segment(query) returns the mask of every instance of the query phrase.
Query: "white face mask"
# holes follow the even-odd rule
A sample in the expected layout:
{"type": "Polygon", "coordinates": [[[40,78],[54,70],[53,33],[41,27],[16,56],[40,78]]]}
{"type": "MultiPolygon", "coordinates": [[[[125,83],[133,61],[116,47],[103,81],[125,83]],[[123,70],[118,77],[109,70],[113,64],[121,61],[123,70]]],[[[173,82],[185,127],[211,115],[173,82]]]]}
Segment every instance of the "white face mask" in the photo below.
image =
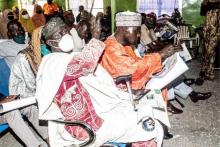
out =
{"type": "Polygon", "coordinates": [[[52,47],[60,50],[64,52],[68,52],[73,51],[73,50],[75,47],[72,36],[68,34],[65,34],[59,41],[57,40],[48,40],[48,42],[52,42],[50,41],[55,42],[59,43],[58,44],[58,46],[53,46],[51,43],[50,46],[52,47]]]}
{"type": "Polygon", "coordinates": [[[29,14],[26,14],[21,16],[25,19],[29,19],[29,14]]]}
{"type": "Polygon", "coordinates": [[[68,34],[65,34],[61,39],[58,44],[59,48],[64,52],[69,52],[73,50],[74,49],[74,45],[72,36],[68,34]]]}

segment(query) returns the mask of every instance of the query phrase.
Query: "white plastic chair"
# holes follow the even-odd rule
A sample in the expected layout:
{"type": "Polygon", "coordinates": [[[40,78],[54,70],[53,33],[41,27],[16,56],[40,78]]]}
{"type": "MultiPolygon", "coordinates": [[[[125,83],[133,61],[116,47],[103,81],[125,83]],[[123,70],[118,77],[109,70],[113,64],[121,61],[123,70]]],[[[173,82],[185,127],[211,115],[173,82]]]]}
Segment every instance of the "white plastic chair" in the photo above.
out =
{"type": "Polygon", "coordinates": [[[182,41],[186,43],[187,45],[188,43],[186,42],[189,42],[189,46],[188,46],[190,49],[196,47],[198,47],[200,43],[199,39],[200,40],[198,33],[197,33],[195,37],[190,37],[190,35],[189,26],[185,25],[181,25],[183,26],[178,26],[179,32],[175,35],[174,40],[174,44],[177,44],[182,41]]]}

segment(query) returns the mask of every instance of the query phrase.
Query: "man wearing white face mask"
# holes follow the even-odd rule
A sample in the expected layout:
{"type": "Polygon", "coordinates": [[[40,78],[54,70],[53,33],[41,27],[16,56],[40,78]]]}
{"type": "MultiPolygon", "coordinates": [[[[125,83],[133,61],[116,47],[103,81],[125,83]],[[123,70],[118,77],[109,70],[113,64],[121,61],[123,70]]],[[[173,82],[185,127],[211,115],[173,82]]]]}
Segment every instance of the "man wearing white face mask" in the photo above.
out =
{"type": "Polygon", "coordinates": [[[75,47],[72,35],[70,35],[70,28],[58,17],[53,17],[55,18],[51,18],[49,22],[45,24],[43,31],[42,30],[43,39],[45,39],[46,44],[51,47],[52,52],[66,52],[66,53],[70,52],[75,51],[74,49],[75,47]]]}
{"type": "Polygon", "coordinates": [[[22,25],[22,26],[25,30],[25,32],[28,32],[30,37],[32,33],[35,28],[33,22],[26,9],[22,9],[19,14],[19,21],[22,25]]]}

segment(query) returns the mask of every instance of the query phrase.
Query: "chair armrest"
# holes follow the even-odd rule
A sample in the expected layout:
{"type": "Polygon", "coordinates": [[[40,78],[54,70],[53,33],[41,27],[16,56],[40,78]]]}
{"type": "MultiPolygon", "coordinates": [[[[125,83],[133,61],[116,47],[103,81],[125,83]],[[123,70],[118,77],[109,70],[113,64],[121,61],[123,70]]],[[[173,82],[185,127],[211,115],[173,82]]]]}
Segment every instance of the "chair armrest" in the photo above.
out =
{"type": "Polygon", "coordinates": [[[96,135],[92,128],[87,124],[81,121],[66,121],[58,119],[59,120],[51,120],[51,121],[61,124],[63,124],[71,126],[79,126],[86,130],[86,132],[87,132],[89,136],[89,140],[86,141],[78,145],[80,147],[82,147],[87,146],[93,142],[94,142],[94,141],[96,137],[96,135]]]}
{"type": "Polygon", "coordinates": [[[130,81],[132,77],[132,75],[127,75],[123,76],[120,76],[116,78],[115,77],[116,83],[118,83],[122,81],[126,81],[124,82],[129,81],[130,81]]]}
{"type": "Polygon", "coordinates": [[[138,101],[142,99],[145,95],[149,93],[151,90],[149,89],[146,90],[142,89],[140,93],[134,100],[134,101],[138,101]]]}

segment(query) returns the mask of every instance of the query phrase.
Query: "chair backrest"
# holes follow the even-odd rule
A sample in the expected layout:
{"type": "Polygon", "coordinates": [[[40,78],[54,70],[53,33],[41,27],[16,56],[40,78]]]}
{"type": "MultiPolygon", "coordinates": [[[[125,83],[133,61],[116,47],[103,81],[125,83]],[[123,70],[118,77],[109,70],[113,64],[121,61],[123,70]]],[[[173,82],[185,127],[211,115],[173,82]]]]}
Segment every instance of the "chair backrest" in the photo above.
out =
{"type": "Polygon", "coordinates": [[[9,82],[10,70],[7,64],[3,58],[1,58],[0,61],[0,68],[1,66],[0,71],[0,76],[1,74],[0,79],[0,93],[1,93],[6,96],[10,95],[9,94],[8,86],[9,82]]]}
{"type": "MultiPolygon", "coordinates": [[[[7,64],[3,58],[1,59],[0,60],[0,68],[1,66],[0,71],[0,93],[5,96],[9,95],[8,87],[10,72],[10,70],[7,64]]],[[[7,123],[3,123],[5,124],[0,124],[0,133],[1,133],[7,130],[9,127],[7,123]]]]}
{"type": "Polygon", "coordinates": [[[199,38],[199,36],[197,32],[195,37],[190,37],[190,33],[189,26],[187,25],[181,25],[183,26],[178,26],[179,32],[175,35],[174,40],[174,44],[177,44],[181,41],[179,40],[186,41],[190,41],[190,48],[192,48],[193,41],[196,43],[193,45],[198,46],[200,45],[199,38]]]}
{"type": "Polygon", "coordinates": [[[174,44],[178,44],[180,40],[184,38],[184,39],[189,38],[189,31],[188,26],[178,26],[179,33],[178,31],[177,35],[176,33],[174,39],[174,44]]]}
{"type": "Polygon", "coordinates": [[[188,26],[180,26],[178,27],[179,31],[177,34],[177,37],[181,39],[182,38],[190,38],[189,34],[190,34],[188,26]]]}

